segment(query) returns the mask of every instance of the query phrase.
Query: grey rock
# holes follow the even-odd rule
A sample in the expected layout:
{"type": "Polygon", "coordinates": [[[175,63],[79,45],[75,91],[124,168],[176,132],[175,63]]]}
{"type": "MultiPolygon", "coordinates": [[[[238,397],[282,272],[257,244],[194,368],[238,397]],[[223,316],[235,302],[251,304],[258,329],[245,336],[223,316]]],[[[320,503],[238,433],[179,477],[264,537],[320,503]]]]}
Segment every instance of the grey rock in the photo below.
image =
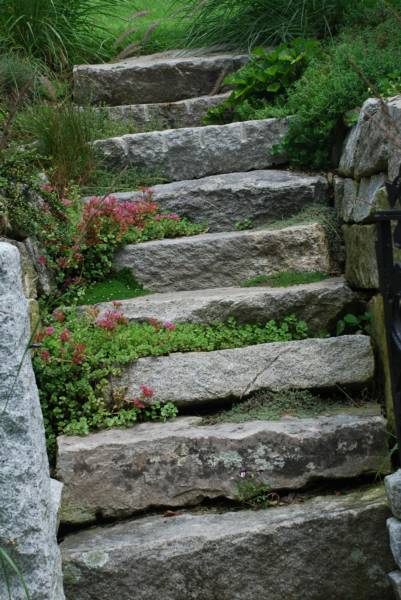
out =
{"type": "MultiPolygon", "coordinates": [[[[327,181],[321,176],[308,176],[287,171],[263,170],[242,173],[233,173],[211,176],[205,178],[153,186],[152,190],[154,199],[163,211],[174,212],[197,223],[207,222],[210,232],[233,230],[237,224],[250,219],[253,225],[260,225],[272,220],[288,218],[309,205],[327,202],[327,181]]],[[[143,198],[141,192],[125,192],[112,195],[122,200],[143,198]]]]}
{"type": "Polygon", "coordinates": [[[140,283],[151,291],[162,292],[235,286],[246,280],[259,275],[268,275],[284,271],[311,271],[330,272],[330,259],[328,245],[324,228],[319,224],[313,223],[305,225],[297,225],[281,229],[266,229],[238,232],[205,234],[181,238],[153,241],[125,246],[116,255],[114,265],[116,269],[129,268],[140,283]]]}
{"type": "Polygon", "coordinates": [[[384,185],[387,179],[386,175],[382,173],[371,177],[363,177],[360,182],[348,178],[343,180],[342,197],[341,206],[339,206],[339,213],[343,221],[347,223],[364,223],[372,221],[377,210],[384,210],[390,208],[386,191],[384,185]]]}
{"type": "Polygon", "coordinates": [[[378,270],[376,254],[376,225],[344,225],[343,229],[346,251],[346,271],[345,275],[346,279],[351,286],[362,289],[375,289],[379,288],[378,270]]]}
{"type": "Polygon", "coordinates": [[[387,101],[385,110],[378,99],[368,99],[364,104],[357,124],[348,136],[340,163],[340,174],[348,177],[352,177],[358,180],[362,178],[384,172],[392,179],[398,174],[401,151],[398,139],[401,131],[401,95],[387,101]]]}
{"type": "Polygon", "coordinates": [[[40,257],[42,254],[38,241],[33,238],[27,238],[24,242],[25,247],[35,267],[35,269],[38,275],[38,287],[42,294],[49,295],[53,293],[56,287],[54,274],[46,265],[41,262],[40,257]]]}
{"type": "Polygon", "coordinates": [[[94,146],[100,156],[110,168],[133,166],[151,173],[156,173],[172,181],[199,178],[215,174],[266,169],[274,165],[279,165],[287,162],[284,154],[272,155],[273,147],[281,142],[288,129],[288,119],[266,119],[268,120],[238,122],[226,125],[176,129],[154,132],[128,135],[96,141],[94,146]]]}
{"type": "Polygon", "coordinates": [[[38,276],[33,262],[24,242],[14,240],[0,237],[0,242],[10,244],[16,247],[20,254],[20,259],[23,291],[26,298],[29,299],[36,299],[38,292],[37,288],[38,286],[38,276]]]}
{"type": "MultiPolygon", "coordinates": [[[[45,442],[44,429],[38,394],[29,354],[26,350],[30,335],[27,302],[23,294],[19,254],[17,248],[0,242],[0,463],[0,546],[10,554],[23,574],[32,600],[62,600],[60,556],[57,545],[51,494],[51,486],[45,442]]],[[[11,592],[13,600],[21,600],[26,597],[16,576],[11,576],[11,592]]],[[[8,598],[5,579],[0,577],[0,598],[8,598]]]]}
{"type": "Polygon", "coordinates": [[[123,600],[132,600],[133,589],[137,600],[184,600],[212,600],[218,599],[241,600],[300,600],[321,600],[357,599],[370,600],[392,600],[392,593],[387,574],[394,566],[389,547],[385,524],[388,512],[383,492],[381,488],[340,497],[326,497],[300,504],[268,510],[199,514],[184,514],[171,518],[153,516],[102,528],[96,528],[69,536],[62,545],[67,600],[108,600],[111,596],[123,600]]]}
{"type": "Polygon", "coordinates": [[[368,383],[374,375],[374,358],[369,337],[359,335],[325,339],[313,338],[300,341],[270,343],[240,348],[208,352],[177,353],[162,357],[141,358],[126,368],[123,375],[114,382],[115,387],[125,387],[128,393],[134,396],[140,394],[140,384],[146,384],[155,390],[155,400],[174,402],[179,406],[188,406],[225,400],[238,400],[253,392],[263,389],[279,390],[293,388],[309,389],[334,388],[338,385],[363,385],[368,383]]]}
{"type": "Polygon", "coordinates": [[[225,75],[237,70],[248,61],[248,55],[220,53],[193,55],[188,55],[181,51],[172,51],[128,59],[120,62],[94,65],[82,65],[74,67],[74,97],[77,104],[96,104],[119,105],[172,102],[219,92],[225,75]]]}
{"type": "Polygon", "coordinates": [[[390,545],[393,556],[396,563],[399,568],[401,568],[401,523],[397,518],[392,517],[387,520],[387,527],[389,532],[390,540],[390,545]]]}
{"type": "Polygon", "coordinates": [[[390,508],[394,517],[401,520],[401,469],[400,469],[385,478],[385,485],[388,499],[390,504],[390,508]]]}
{"type": "Polygon", "coordinates": [[[57,476],[64,482],[62,521],[72,524],[95,521],[97,517],[115,519],[129,516],[137,511],[163,506],[178,507],[197,504],[206,498],[237,498],[242,473],[268,485],[272,489],[299,489],[316,479],[351,478],[389,468],[386,425],[383,417],[369,416],[339,415],[309,419],[287,419],[280,421],[257,421],[201,426],[202,418],[184,417],[171,422],[144,424],[126,430],[111,430],[85,437],[63,437],[58,440],[57,476]]]}
{"type": "Polygon", "coordinates": [[[219,106],[229,95],[229,93],[212,96],[204,96],[197,98],[192,98],[175,102],[147,104],[140,104],[105,107],[99,109],[114,121],[127,122],[131,123],[139,128],[144,128],[148,130],[174,129],[179,128],[203,126],[203,120],[209,109],[219,106]]]}
{"type": "MultiPolygon", "coordinates": [[[[266,322],[272,319],[279,320],[290,314],[295,314],[298,318],[307,321],[310,334],[317,334],[321,331],[330,329],[344,312],[352,312],[362,305],[362,299],[339,277],[317,283],[293,286],[286,288],[269,288],[265,287],[247,288],[219,288],[152,295],[121,301],[121,310],[129,321],[147,321],[151,319],[176,323],[190,322],[195,323],[212,323],[216,321],[225,321],[232,316],[240,323],[257,323],[266,322]]],[[[98,304],[101,311],[112,310],[112,305],[108,303],[98,304]]]]}
{"type": "Polygon", "coordinates": [[[389,574],[389,578],[392,585],[395,597],[396,600],[401,600],[401,571],[394,571],[389,574]]]}

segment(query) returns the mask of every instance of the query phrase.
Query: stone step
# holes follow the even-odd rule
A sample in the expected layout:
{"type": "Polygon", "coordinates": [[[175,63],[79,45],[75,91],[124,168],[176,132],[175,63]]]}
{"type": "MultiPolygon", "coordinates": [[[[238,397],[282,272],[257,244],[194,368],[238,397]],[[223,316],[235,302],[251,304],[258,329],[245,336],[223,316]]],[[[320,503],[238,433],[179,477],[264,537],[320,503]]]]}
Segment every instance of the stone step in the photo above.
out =
{"type": "Polygon", "coordinates": [[[128,394],[134,397],[140,395],[140,385],[145,384],[154,389],[156,401],[172,401],[178,406],[194,406],[227,400],[239,400],[254,392],[264,389],[277,390],[296,388],[307,389],[338,388],[338,386],[362,386],[367,384],[373,379],[375,363],[369,336],[356,335],[333,338],[311,338],[299,341],[269,343],[240,348],[206,352],[175,353],[167,356],[141,358],[126,368],[122,376],[113,382],[116,387],[125,387],[128,394]]]}
{"type": "Polygon", "coordinates": [[[157,507],[179,507],[198,504],[205,499],[224,498],[237,500],[243,476],[252,478],[274,490],[302,488],[313,481],[356,477],[389,469],[386,420],[379,416],[339,415],[304,419],[288,418],[281,421],[254,421],[203,426],[201,417],[184,417],[165,423],[145,423],[129,429],[110,430],[84,437],[60,437],[58,443],[57,476],[64,484],[61,518],[64,523],[75,524],[94,522],[98,518],[116,519],[128,517],[136,512],[157,507]]]}
{"type": "MultiPolygon", "coordinates": [[[[237,225],[249,220],[255,226],[274,220],[290,217],[309,205],[326,202],[328,190],[327,181],[324,177],[299,174],[283,170],[262,170],[246,172],[216,175],[194,180],[181,181],[152,187],[153,197],[163,211],[176,213],[197,223],[207,223],[210,232],[234,230],[237,225]]],[[[139,199],[143,196],[141,192],[124,192],[112,195],[122,200],[139,199]]]]}
{"type": "Polygon", "coordinates": [[[95,104],[113,105],[173,102],[189,98],[217,94],[222,88],[225,75],[237,70],[248,61],[248,55],[242,54],[214,53],[193,53],[189,55],[184,51],[172,51],[127,59],[120,62],[90,65],[79,65],[74,68],[74,99],[80,105],[95,104]]]}
{"type": "Polygon", "coordinates": [[[229,95],[228,93],[211,96],[205,96],[172,102],[125,105],[106,107],[99,109],[111,119],[120,122],[128,122],[140,128],[146,128],[146,130],[152,130],[173,129],[191,127],[198,127],[203,125],[203,120],[209,109],[214,108],[221,104],[229,95]]]}
{"type": "Polygon", "coordinates": [[[273,147],[281,142],[288,128],[288,119],[268,119],[256,121],[248,121],[223,125],[168,130],[137,134],[132,134],[95,141],[94,145],[99,155],[111,169],[133,166],[149,173],[156,173],[171,181],[176,181],[199,178],[215,174],[266,169],[286,162],[286,157],[282,154],[272,154],[273,147]]]}
{"type": "Polygon", "coordinates": [[[187,600],[283,600],[321,600],[390,600],[394,597],[386,574],[395,569],[389,546],[386,524],[389,512],[383,489],[379,487],[341,496],[320,497],[303,503],[257,511],[246,510],[233,512],[183,513],[173,517],[151,516],[106,527],[99,527],[71,535],[61,545],[64,563],[64,581],[67,600],[108,600],[111,596],[123,600],[132,600],[135,589],[135,600],[187,600]]]}
{"type": "MultiPolygon", "coordinates": [[[[361,297],[349,287],[343,278],[334,278],[316,283],[280,288],[257,287],[253,288],[222,288],[157,294],[121,301],[121,310],[129,321],[148,321],[152,318],[162,322],[169,321],[175,323],[212,323],[216,321],[225,321],[232,316],[240,323],[257,323],[266,322],[272,319],[279,321],[289,314],[295,314],[298,318],[307,321],[310,334],[317,334],[323,330],[330,330],[344,313],[357,312],[362,302],[361,297]]],[[[113,310],[112,303],[103,303],[98,305],[101,311],[113,310]]]]}
{"type": "Polygon", "coordinates": [[[116,269],[129,268],[137,280],[146,288],[155,292],[164,292],[237,286],[245,280],[261,275],[268,275],[285,271],[330,272],[330,259],[328,243],[323,225],[312,223],[277,229],[265,229],[225,233],[216,233],[153,241],[124,246],[116,255],[114,265],[116,269]]]}

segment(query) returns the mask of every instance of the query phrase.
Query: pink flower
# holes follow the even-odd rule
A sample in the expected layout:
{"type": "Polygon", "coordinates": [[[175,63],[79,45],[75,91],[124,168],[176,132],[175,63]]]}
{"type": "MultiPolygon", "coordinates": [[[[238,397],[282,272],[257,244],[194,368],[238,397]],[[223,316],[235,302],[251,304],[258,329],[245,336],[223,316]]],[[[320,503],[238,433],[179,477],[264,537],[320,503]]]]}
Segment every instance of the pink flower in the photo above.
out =
{"type": "Polygon", "coordinates": [[[67,207],[71,206],[73,204],[72,201],[66,198],[63,198],[62,200],[62,204],[67,207]]]}
{"type": "Polygon", "coordinates": [[[38,257],[38,260],[39,264],[43,266],[46,265],[47,261],[46,257],[42,255],[38,257]]]}
{"type": "Polygon", "coordinates": [[[173,323],[169,321],[165,321],[163,324],[163,327],[166,329],[170,330],[174,330],[176,329],[176,325],[173,323]]]}
{"type": "Polygon", "coordinates": [[[41,187],[43,191],[52,192],[54,190],[53,186],[47,183],[43,184],[42,183],[41,187]]]}
{"type": "Polygon", "coordinates": [[[55,328],[53,327],[49,327],[45,328],[45,335],[50,336],[54,334],[55,332],[55,328]]]}
{"type": "Polygon", "coordinates": [[[50,362],[51,358],[50,354],[48,350],[43,350],[40,354],[40,358],[45,362],[50,362]]]}
{"type": "Polygon", "coordinates": [[[154,395],[154,390],[150,387],[146,385],[141,385],[140,388],[142,395],[147,398],[152,398],[154,395]]]}
{"type": "Polygon", "coordinates": [[[53,317],[56,321],[61,322],[65,321],[65,314],[62,312],[57,310],[53,312],[53,317]]]}
{"type": "Polygon", "coordinates": [[[70,332],[68,329],[64,329],[61,333],[60,336],[60,340],[63,342],[67,342],[70,340],[71,336],[70,332]]]}
{"type": "Polygon", "coordinates": [[[139,409],[144,409],[145,407],[145,405],[138,399],[134,398],[132,401],[135,407],[139,409]]]}

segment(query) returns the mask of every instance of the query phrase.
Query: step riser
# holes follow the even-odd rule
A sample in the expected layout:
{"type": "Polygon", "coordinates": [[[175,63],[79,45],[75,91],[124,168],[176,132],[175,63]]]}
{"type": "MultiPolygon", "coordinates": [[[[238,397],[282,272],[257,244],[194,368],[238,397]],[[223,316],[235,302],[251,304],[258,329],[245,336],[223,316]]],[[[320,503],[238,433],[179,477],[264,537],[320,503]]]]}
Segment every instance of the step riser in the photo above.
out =
{"type": "MultiPolygon", "coordinates": [[[[278,321],[291,314],[295,314],[298,318],[306,321],[311,335],[317,334],[324,330],[330,330],[337,322],[342,314],[356,312],[364,306],[362,298],[348,287],[342,279],[337,278],[314,284],[302,285],[285,288],[228,288],[190,292],[179,292],[171,294],[157,294],[121,302],[121,310],[129,321],[148,321],[152,318],[162,322],[169,321],[175,323],[212,323],[216,321],[225,321],[232,316],[240,323],[263,323],[272,319],[278,321]]],[[[110,302],[98,305],[102,311],[114,309],[110,302]]]]}
{"type": "Polygon", "coordinates": [[[114,265],[116,269],[129,268],[138,281],[151,291],[162,292],[237,286],[244,281],[259,275],[269,275],[284,271],[330,272],[330,256],[324,228],[318,224],[291,227],[279,230],[260,230],[230,233],[207,234],[190,237],[149,242],[125,246],[115,257],[114,265]]]}
{"type": "Polygon", "coordinates": [[[59,438],[58,445],[57,477],[64,483],[61,521],[72,524],[95,521],[97,516],[116,519],[129,516],[137,511],[164,506],[178,507],[197,504],[206,498],[238,499],[238,488],[242,481],[241,473],[267,485],[272,489],[298,489],[317,479],[351,478],[389,468],[385,420],[380,417],[343,416],[339,416],[277,422],[253,422],[242,424],[227,424],[203,427],[199,418],[184,418],[165,424],[144,424],[129,430],[114,430],[82,438],[59,438]]]}
{"type": "MultiPolygon", "coordinates": [[[[207,223],[209,232],[215,232],[235,230],[239,223],[249,219],[254,227],[271,221],[290,217],[302,210],[306,205],[327,203],[327,181],[322,177],[309,177],[285,172],[270,170],[208,177],[200,180],[193,180],[154,186],[152,190],[154,199],[163,211],[176,213],[196,223],[207,223]]],[[[143,198],[141,192],[126,192],[112,195],[122,200],[143,198]]]]}
{"type": "Polygon", "coordinates": [[[227,400],[238,400],[253,392],[263,389],[277,390],[293,388],[310,389],[337,389],[338,385],[347,386],[364,386],[372,380],[374,373],[374,358],[369,336],[344,336],[339,338],[317,339],[309,339],[300,341],[263,344],[241,348],[208,352],[178,353],[163,357],[142,358],[127,368],[122,377],[114,382],[115,387],[126,387],[128,394],[134,397],[140,394],[140,384],[146,384],[155,390],[155,400],[174,402],[179,406],[193,406],[227,400]]]}
{"type": "Polygon", "coordinates": [[[215,174],[266,169],[286,162],[286,158],[283,154],[271,155],[273,147],[281,142],[288,129],[288,119],[269,119],[258,121],[250,121],[220,126],[212,126],[197,128],[188,128],[149,133],[136,134],[96,141],[94,145],[98,153],[111,168],[121,168],[132,166],[150,173],[156,173],[172,181],[195,179],[215,174]]]}
{"type": "Polygon", "coordinates": [[[184,600],[214,600],[218,599],[241,600],[298,600],[301,592],[302,600],[332,599],[391,600],[393,596],[386,574],[395,568],[390,552],[385,522],[389,514],[384,493],[357,494],[342,498],[320,498],[307,504],[255,512],[249,511],[222,514],[186,515],[169,518],[153,517],[104,529],[95,529],[72,536],[62,544],[66,595],[67,600],[107,600],[114,596],[122,600],[132,600],[135,589],[135,600],[184,600]]]}
{"type": "Polygon", "coordinates": [[[211,95],[220,91],[224,75],[237,70],[249,60],[247,55],[223,55],[192,57],[177,56],[177,52],[168,52],[163,54],[130,59],[117,63],[94,65],[81,65],[74,68],[74,99],[77,104],[104,104],[113,106],[135,104],[173,102],[200,96],[211,95]]]}
{"type": "Polygon", "coordinates": [[[207,96],[171,103],[142,104],[132,105],[126,105],[111,107],[102,107],[101,111],[106,113],[110,119],[120,122],[128,122],[141,129],[156,130],[195,127],[203,126],[203,119],[206,115],[209,109],[219,106],[230,94],[220,94],[215,96],[207,96]]]}

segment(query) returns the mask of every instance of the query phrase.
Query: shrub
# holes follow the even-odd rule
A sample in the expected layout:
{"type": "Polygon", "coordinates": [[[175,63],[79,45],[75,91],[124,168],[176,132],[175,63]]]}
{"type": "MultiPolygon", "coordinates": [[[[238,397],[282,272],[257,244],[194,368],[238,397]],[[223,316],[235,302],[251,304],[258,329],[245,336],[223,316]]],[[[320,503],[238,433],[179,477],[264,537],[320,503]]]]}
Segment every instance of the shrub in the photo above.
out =
{"type": "Polygon", "coordinates": [[[395,92],[396,86],[390,86],[391,78],[394,83],[400,75],[401,53],[401,29],[399,23],[390,15],[374,27],[354,28],[344,31],[339,38],[328,46],[324,58],[317,60],[313,60],[303,75],[290,91],[286,111],[296,117],[290,121],[289,131],[284,147],[292,164],[321,168],[336,164],[336,156],[331,155],[336,143],[341,140],[345,130],[343,117],[346,112],[360,106],[372,93],[357,70],[364,73],[365,78],[380,89],[395,92]]]}
{"type": "Polygon", "coordinates": [[[202,47],[215,45],[246,49],[258,45],[272,45],[298,37],[318,37],[323,36],[335,28],[342,16],[344,8],[347,4],[346,0],[190,0],[184,5],[183,12],[184,16],[188,22],[187,39],[187,45],[202,47]]]}
{"type": "Polygon", "coordinates": [[[206,123],[225,123],[235,120],[248,120],[254,118],[259,111],[266,112],[266,105],[270,104],[269,111],[271,113],[271,104],[283,105],[287,97],[288,90],[292,83],[298,79],[312,58],[318,53],[319,43],[315,40],[297,39],[287,44],[282,44],[272,51],[267,51],[262,48],[258,48],[253,51],[250,62],[237,72],[227,77],[224,81],[234,87],[234,89],[228,99],[217,107],[210,110],[205,120],[206,123]]]}
{"type": "Polygon", "coordinates": [[[115,18],[116,10],[128,0],[0,0],[0,51],[11,51],[34,57],[42,61],[52,68],[61,69],[70,66],[75,63],[106,58],[108,53],[102,38],[105,38],[105,28],[98,22],[101,15],[115,18]]]}

